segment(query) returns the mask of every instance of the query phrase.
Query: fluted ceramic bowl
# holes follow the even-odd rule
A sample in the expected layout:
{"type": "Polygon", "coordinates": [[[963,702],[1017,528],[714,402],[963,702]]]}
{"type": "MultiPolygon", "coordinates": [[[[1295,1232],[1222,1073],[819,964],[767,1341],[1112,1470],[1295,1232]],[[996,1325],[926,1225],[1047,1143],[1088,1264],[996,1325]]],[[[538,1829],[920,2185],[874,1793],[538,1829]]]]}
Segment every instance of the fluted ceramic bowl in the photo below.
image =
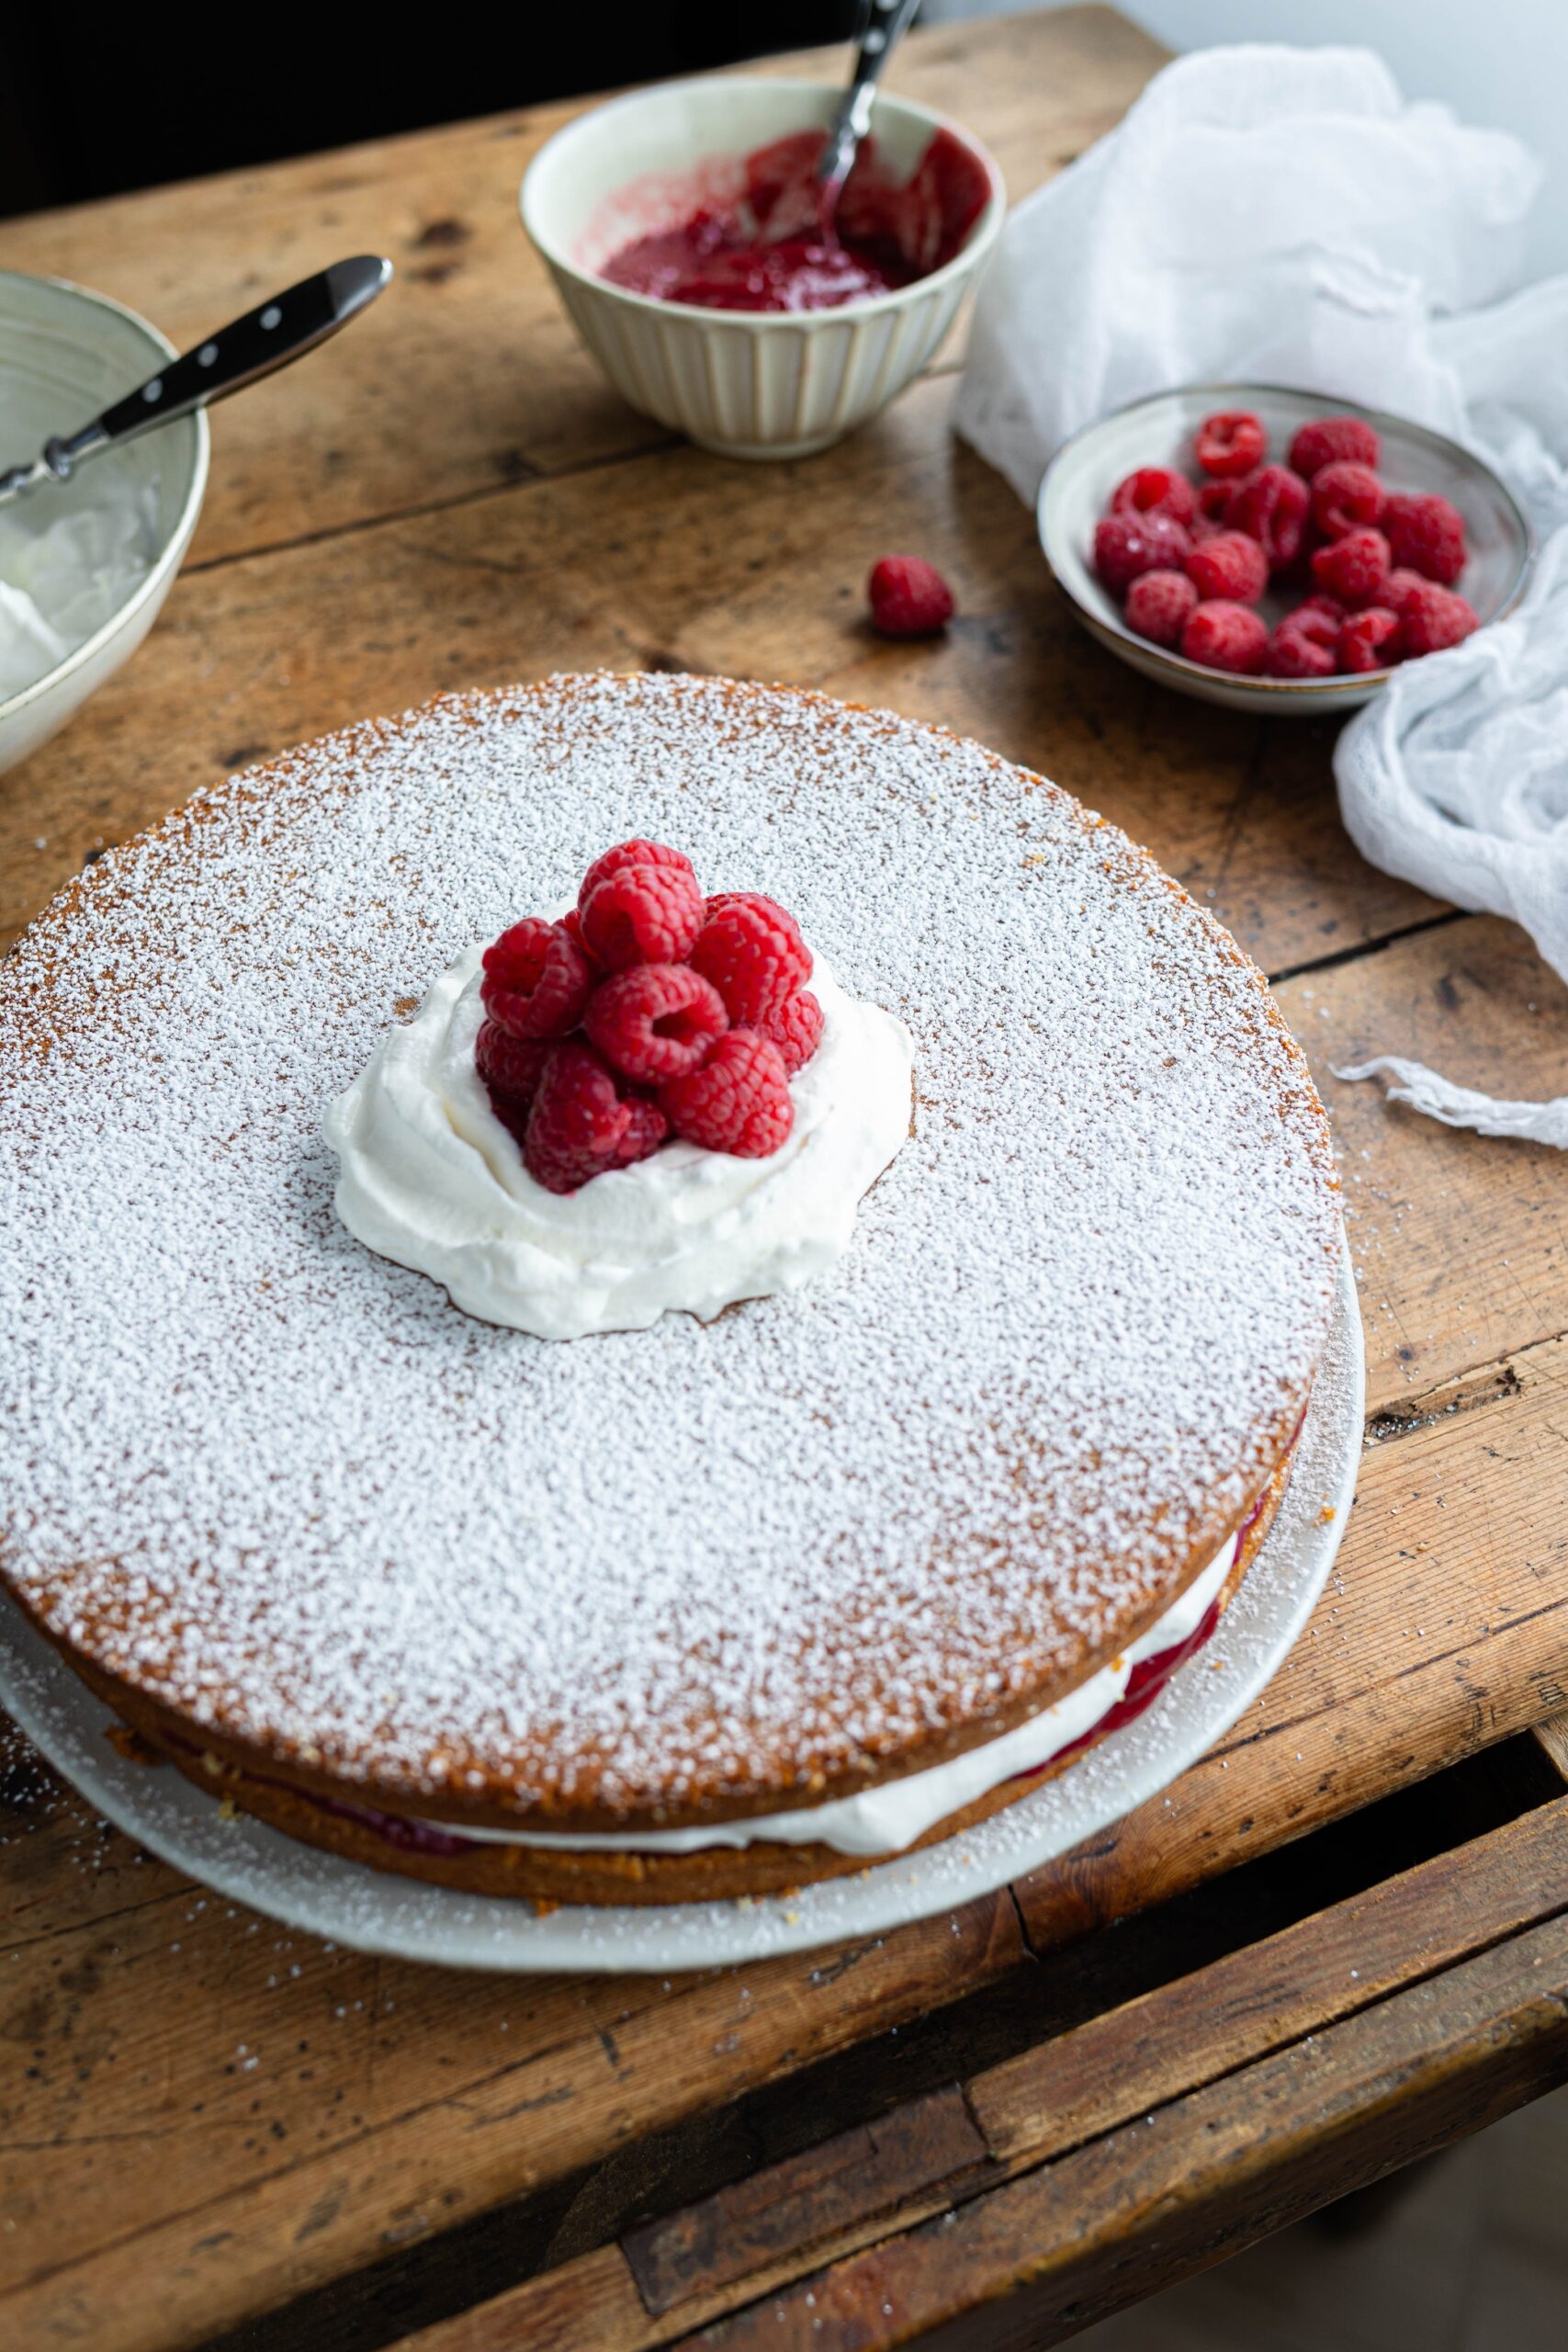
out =
{"type": "MultiPolygon", "coordinates": [[[[207,479],[210,435],[205,415],[199,413],[86,463],[67,485],[38,488],[10,512],[40,529],[51,515],[92,506],[117,473],[141,487],[150,498],[152,544],[149,567],[98,628],[40,678],[0,701],[0,771],[14,765],[60,729],[141,644],[164,605],[196,526],[207,479]]],[[[32,458],[51,434],[69,434],[175,356],[175,346],[149,322],[112,300],[65,282],[0,270],[0,466],[32,458]]]]}
{"type": "Polygon", "coordinates": [[[912,172],[935,131],[947,129],[978,158],[991,185],[987,202],[954,258],[910,286],[812,313],[757,313],[708,310],[637,294],[604,279],[598,269],[628,241],[691,217],[693,175],[706,159],[742,156],[790,132],[828,124],[842,95],[833,85],[790,79],[726,77],[664,84],[607,103],[575,120],[545,145],[525,174],[519,199],[524,228],[547,264],[578,333],[628,402],[712,450],[745,458],[795,458],[823,449],[877,412],[916,376],[941,343],[1002,222],[1006,198],[999,169],[967,130],[908,99],[879,94],[871,128],[883,157],[901,177],[912,172]]]}

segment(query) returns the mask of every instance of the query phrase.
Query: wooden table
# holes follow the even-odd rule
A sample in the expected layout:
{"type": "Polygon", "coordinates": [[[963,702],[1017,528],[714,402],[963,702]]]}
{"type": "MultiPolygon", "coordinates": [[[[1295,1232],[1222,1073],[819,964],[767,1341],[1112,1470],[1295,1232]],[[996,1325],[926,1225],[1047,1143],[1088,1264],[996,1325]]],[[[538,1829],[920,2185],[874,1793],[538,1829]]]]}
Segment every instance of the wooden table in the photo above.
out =
{"type": "MultiPolygon", "coordinates": [[[[184,344],[254,295],[344,251],[389,251],[396,289],[333,349],[218,414],[211,489],[193,553],[152,640],[68,732],[0,783],[0,944],[85,860],[222,771],[333,726],[452,687],[603,664],[799,680],[946,723],[1056,777],[1145,840],[1269,970],[1335,1116],[1366,1325],[1371,1413],[1359,1494],[1336,1576],[1298,1651],[1245,1722],[1170,1792],[1080,1851],[951,1916],[828,1953],[666,1981],[477,1977],[357,1957],[231,1907],[113,1834],[9,1734],[0,1852],[0,2340],[148,2352],[199,2344],[500,2352],[500,2347],[829,2346],[1045,2344],[1529,2098],[1568,2071],[1568,1740],[1547,1720],[1568,1705],[1568,1184],[1558,1155],[1444,1130],[1330,1074],[1374,1047],[1412,1054],[1498,1092],[1557,1091],[1568,1054],[1568,997],[1515,929],[1449,910],[1359,863],[1337,822],[1325,726],[1274,726],[1168,697],[1102,654],[1069,619],[1013,494],[952,436],[953,354],[852,443],[807,464],[753,468],[703,456],[619,405],[574,342],[513,217],[519,171],[571,108],[551,107],[9,225],[0,260],[81,279],[133,303],[184,344]],[[941,645],[881,644],[859,621],[864,571],[887,547],[924,550],[955,582],[962,616],[941,645]]],[[[1021,196],[1116,121],[1160,55],[1105,9],[916,33],[893,80],[976,126],[1021,196]]]]}

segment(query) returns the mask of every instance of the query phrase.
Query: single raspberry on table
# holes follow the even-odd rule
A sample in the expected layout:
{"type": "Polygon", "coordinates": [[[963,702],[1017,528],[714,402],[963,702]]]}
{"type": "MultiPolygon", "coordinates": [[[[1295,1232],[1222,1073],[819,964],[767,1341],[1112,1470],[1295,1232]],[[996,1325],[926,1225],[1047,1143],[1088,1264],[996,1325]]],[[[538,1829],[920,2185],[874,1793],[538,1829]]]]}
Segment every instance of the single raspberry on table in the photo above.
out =
{"type": "Polygon", "coordinates": [[[1315,550],[1310,565],[1314,582],[1346,606],[1359,607],[1382,602],[1390,570],[1390,544],[1379,529],[1370,527],[1354,530],[1315,550]]]}
{"type": "Polygon", "coordinates": [[[716,987],[732,1024],[757,1026],[777,1011],[811,978],[812,959],[795,918],[774,901],[760,893],[723,893],[706,900],[705,918],[690,950],[690,967],[716,987]]]}
{"type": "Polygon", "coordinates": [[[641,1096],[624,1097],[628,1123],[609,1165],[615,1168],[627,1167],[651,1155],[669,1137],[670,1122],[656,1102],[641,1096]]]}
{"type": "Polygon", "coordinates": [[[631,1080],[649,1083],[686,1074],[699,1066],[728,1024],[728,1017],[716,988],[687,964],[649,964],[631,967],[603,980],[589,1000],[583,1022],[590,1041],[616,1070],[631,1080]]]}
{"type": "MultiPolygon", "coordinates": [[[[1300,622],[1295,615],[1289,615],[1280,620],[1269,636],[1266,660],[1268,673],[1277,677],[1301,680],[1329,676],[1337,670],[1337,626],[1330,623],[1326,636],[1300,622]]],[[[1314,616],[1320,621],[1326,620],[1325,615],[1314,616]]]]}
{"type": "Polygon", "coordinates": [[[526,1107],[533,1100],[554,1043],[548,1038],[520,1038],[504,1029],[494,1019],[487,1018],[481,1024],[475,1040],[475,1063],[478,1073],[492,1097],[501,1096],[518,1107],[526,1107]]]}
{"type": "Polygon", "coordinates": [[[814,1057],[819,1044],[824,1025],[824,1014],[819,1001],[812,991],[802,989],[757,1026],[777,1046],[787,1075],[792,1078],[814,1057]]]}
{"type": "Polygon", "coordinates": [[[1195,456],[1201,470],[1213,477],[1238,477],[1262,463],[1267,448],[1267,439],[1260,419],[1249,412],[1226,412],[1213,413],[1200,424],[1195,439],[1195,456]]]}
{"type": "Polygon", "coordinates": [[[1123,597],[1134,578],[1154,569],[1180,569],[1192,544],[1186,529],[1168,515],[1121,514],[1102,517],[1095,528],[1094,564],[1098,574],[1113,594],[1123,597]]]}
{"type": "Polygon", "coordinates": [[[556,1046],[548,1057],[528,1116],[523,1145],[525,1164],[535,1180],[552,1193],[568,1194],[615,1163],[631,1121],[630,1106],[620,1099],[613,1074],[592,1046],[572,1038],[556,1046]]]}
{"type": "Polygon", "coordinates": [[[1267,556],[1257,539],[1239,530],[1227,529],[1194,548],[1187,561],[1187,574],[1202,600],[1225,599],[1243,604],[1255,604],[1266,592],[1269,569],[1267,556]]]}
{"type": "Polygon", "coordinates": [[[1345,623],[1339,637],[1340,667],[1350,673],[1366,673],[1397,662],[1403,649],[1403,624],[1398,615],[1386,607],[1373,604],[1351,616],[1345,623]]]}
{"type": "Polygon", "coordinates": [[[1272,571],[1283,569],[1294,561],[1300,551],[1310,507],[1310,493],[1306,483],[1288,467],[1273,463],[1261,468],[1237,486],[1227,506],[1226,526],[1258,541],[1272,571]]]}
{"type": "Polygon", "coordinates": [[[1261,617],[1250,607],[1220,599],[1199,604],[1187,622],[1181,640],[1182,655],[1209,668],[1243,674],[1255,674],[1262,669],[1269,634],[1261,617]]]}
{"type": "Polygon", "coordinates": [[[919,556],[893,554],[880,558],[870,573],[867,591],[873,624],[882,634],[895,638],[910,638],[935,634],[943,629],[955,612],[955,602],[948,583],[936,567],[919,556]]]}
{"type": "Polygon", "coordinates": [[[757,1029],[742,1026],[728,1030],[701,1070],[668,1081],[659,1089],[658,1101],[677,1135],[699,1146],[745,1158],[764,1158],[778,1148],[791,1133],[794,1114],[785,1067],[778,1046],[757,1029]]]}
{"type": "Polygon", "coordinates": [[[1184,475],[1164,467],[1146,467],[1136,469],[1118,484],[1109,502],[1107,513],[1164,514],[1184,526],[1191,525],[1198,502],[1192,485],[1184,475]]]}
{"type": "Polygon", "coordinates": [[[1199,591],[1187,572],[1163,569],[1144,572],[1132,582],[1126,595],[1124,616],[1130,628],[1151,642],[1168,648],[1178,646],[1187,621],[1199,601],[1199,591]]]}
{"type": "Polygon", "coordinates": [[[1370,467],[1352,460],[1336,460],[1322,468],[1313,481],[1311,492],[1313,519],[1327,539],[1335,539],[1359,528],[1378,525],[1387,497],[1381,481],[1370,467]]]}
{"type": "Polygon", "coordinates": [[[679,853],[660,849],[657,857],[628,855],[629,852],[653,850],[657,845],[634,842],[608,853],[589,870],[579,899],[581,936],[591,955],[605,970],[617,971],[640,963],[678,963],[685,958],[703,921],[703,898],[689,862],[679,853]]]}
{"type": "Polygon", "coordinates": [[[1382,522],[1395,564],[1444,585],[1452,585],[1461,577],[1467,557],[1464,519],[1449,500],[1436,493],[1419,495],[1390,494],[1382,522]]]}
{"type": "Polygon", "coordinates": [[[1346,459],[1376,469],[1381,455],[1380,436],[1371,424],[1350,415],[1332,415],[1310,421],[1299,428],[1291,444],[1290,463],[1295,471],[1309,481],[1330,463],[1346,459]]]}
{"type": "Polygon", "coordinates": [[[1425,580],[1417,586],[1404,591],[1398,608],[1405,654],[1418,656],[1443,650],[1461,642],[1480,626],[1479,617],[1464,596],[1438,583],[1425,580]]]}
{"type": "Polygon", "coordinates": [[[480,999],[492,1022],[520,1038],[559,1037],[569,1033],[579,1022],[593,980],[591,967],[581,947],[561,924],[527,917],[506,931],[483,952],[480,999]]]}

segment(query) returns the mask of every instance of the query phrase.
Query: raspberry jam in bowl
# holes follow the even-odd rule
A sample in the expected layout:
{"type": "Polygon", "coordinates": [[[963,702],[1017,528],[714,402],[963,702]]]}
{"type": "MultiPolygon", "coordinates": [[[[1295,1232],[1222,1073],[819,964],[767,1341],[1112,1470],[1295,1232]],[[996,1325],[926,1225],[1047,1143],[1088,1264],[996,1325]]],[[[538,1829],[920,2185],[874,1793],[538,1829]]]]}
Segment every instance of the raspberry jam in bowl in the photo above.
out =
{"type": "Polygon", "coordinates": [[[797,457],[823,448],[871,416],[917,375],[942,341],[1000,225],[1006,201],[998,169],[969,134],[910,100],[879,95],[870,133],[829,227],[818,225],[807,209],[812,166],[840,94],[829,84],[740,78],[668,85],[611,102],[575,121],[543,148],[522,184],[521,217],[583,340],[627,401],[708,447],[740,458],[797,457]]]}

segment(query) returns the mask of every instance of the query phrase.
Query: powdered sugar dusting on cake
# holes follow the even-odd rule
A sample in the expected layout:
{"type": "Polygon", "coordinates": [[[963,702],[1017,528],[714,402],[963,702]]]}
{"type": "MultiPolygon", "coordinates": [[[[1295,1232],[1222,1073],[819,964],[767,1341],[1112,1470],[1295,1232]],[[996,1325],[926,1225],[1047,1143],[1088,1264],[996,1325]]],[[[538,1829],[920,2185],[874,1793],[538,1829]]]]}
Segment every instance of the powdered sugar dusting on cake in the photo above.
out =
{"type": "Polygon", "coordinates": [[[1084,1672],[1194,1552],[1211,1553],[1272,1464],[1303,1397],[1326,1323],[1337,1216],[1322,1110],[1258,978],[1224,933],[1120,836],[1051,786],[954,738],[807,695],[659,676],[565,680],[355,729],[209,793],[73,885],[0,973],[0,1155],[10,1229],[0,1276],[0,1469],[6,1572],[51,1629],[157,1698],[273,1751],[425,1794],[507,1793],[569,1809],[751,1796],[856,1770],[1084,1672]],[[367,1252],[337,1223],[320,1113],[457,953],[560,895],[604,844],[636,832],[678,842],[708,888],[761,888],[788,904],[849,989],[899,1013],[916,1035],[917,1130],[863,1203],[851,1253],[816,1287],[694,1320],[556,1345],[469,1320],[432,1283],[367,1252]]]}

